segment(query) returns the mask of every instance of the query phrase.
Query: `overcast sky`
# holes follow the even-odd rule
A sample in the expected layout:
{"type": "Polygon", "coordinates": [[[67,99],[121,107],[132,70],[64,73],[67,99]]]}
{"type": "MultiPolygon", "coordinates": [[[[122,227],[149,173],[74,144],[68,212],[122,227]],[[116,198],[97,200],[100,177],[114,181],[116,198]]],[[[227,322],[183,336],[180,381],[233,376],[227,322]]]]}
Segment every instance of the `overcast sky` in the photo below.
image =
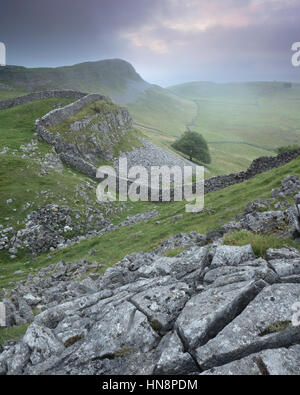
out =
{"type": "Polygon", "coordinates": [[[31,67],[68,65],[81,62],[113,58],[121,58],[130,62],[146,81],[164,86],[193,80],[210,81],[288,80],[300,82],[300,68],[294,68],[291,63],[291,47],[293,43],[300,40],[300,0],[294,0],[0,0],[0,40],[7,45],[7,63],[31,67]]]}

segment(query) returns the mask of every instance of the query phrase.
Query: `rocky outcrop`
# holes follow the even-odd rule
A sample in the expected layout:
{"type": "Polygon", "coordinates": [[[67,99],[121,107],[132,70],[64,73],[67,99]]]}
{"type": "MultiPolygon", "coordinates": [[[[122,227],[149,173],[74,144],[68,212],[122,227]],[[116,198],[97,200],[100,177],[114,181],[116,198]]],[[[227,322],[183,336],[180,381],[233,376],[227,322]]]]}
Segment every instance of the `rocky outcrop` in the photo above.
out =
{"type": "MultiPolygon", "coordinates": [[[[103,277],[91,275],[84,281],[72,281],[72,270],[79,272],[81,265],[68,265],[62,262],[58,266],[42,270],[36,278],[29,278],[23,286],[18,288],[15,298],[18,311],[6,300],[11,319],[23,320],[30,315],[30,307],[37,306],[45,310],[34,318],[25,335],[20,341],[8,343],[0,355],[0,373],[5,374],[210,374],[224,372],[244,373],[248,365],[254,374],[265,374],[264,366],[269,374],[299,374],[298,352],[300,341],[300,327],[292,325],[293,305],[299,300],[300,283],[289,283],[273,259],[282,256],[282,265],[289,266],[296,259],[300,260],[300,254],[293,250],[269,250],[268,261],[256,258],[250,246],[236,247],[217,245],[195,246],[172,258],[163,257],[157,252],[134,254],[125,258],[115,266],[107,270],[103,277]]],[[[299,277],[299,272],[295,267],[293,274],[299,277]]],[[[88,269],[88,263],[81,267],[88,269]]]]}
{"type": "Polygon", "coordinates": [[[24,227],[18,230],[11,227],[4,228],[0,224],[0,250],[7,250],[13,260],[20,251],[25,251],[33,256],[46,252],[64,248],[91,237],[99,236],[118,228],[128,226],[147,221],[158,216],[157,210],[154,210],[130,216],[119,224],[113,225],[108,217],[121,212],[125,206],[117,207],[105,202],[105,206],[98,209],[92,208],[88,206],[83,214],[76,210],[72,210],[67,206],[61,206],[53,204],[48,205],[31,212],[26,218],[24,222],[24,227]]]}
{"type": "Polygon", "coordinates": [[[63,248],[89,237],[97,235],[99,231],[109,226],[111,222],[104,213],[103,208],[95,209],[91,209],[87,206],[85,213],[83,215],[77,210],[71,210],[69,206],[62,206],[54,204],[50,204],[46,206],[40,207],[35,211],[32,211],[25,219],[22,227],[18,230],[13,227],[0,228],[0,250],[8,250],[11,258],[15,258],[19,252],[24,250],[32,256],[45,252],[59,248],[63,248]]]}
{"type": "Polygon", "coordinates": [[[63,161],[77,170],[93,178],[96,178],[96,167],[100,160],[112,161],[114,156],[115,148],[121,141],[128,131],[131,131],[133,127],[133,122],[127,110],[112,103],[109,98],[96,94],[90,94],[83,97],[77,101],[64,107],[53,110],[35,122],[35,127],[36,133],[48,143],[52,145],[63,161]],[[70,122],[68,134],[64,134],[59,131],[55,132],[49,130],[78,112],[84,107],[96,101],[99,102],[95,106],[93,115],[86,116],[81,120],[70,122]]]}
{"type": "Polygon", "coordinates": [[[297,192],[300,191],[300,182],[299,178],[295,175],[293,176],[289,176],[285,177],[281,184],[281,187],[277,189],[272,190],[271,195],[272,198],[278,198],[276,199],[284,198],[297,192]]]}

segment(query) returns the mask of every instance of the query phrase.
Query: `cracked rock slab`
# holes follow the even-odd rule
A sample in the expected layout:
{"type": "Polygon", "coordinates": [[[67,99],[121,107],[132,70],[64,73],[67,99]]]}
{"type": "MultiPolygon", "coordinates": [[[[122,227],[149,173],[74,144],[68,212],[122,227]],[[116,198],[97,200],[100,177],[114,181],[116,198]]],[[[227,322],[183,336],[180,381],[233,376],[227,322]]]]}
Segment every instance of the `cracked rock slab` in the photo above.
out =
{"type": "Polygon", "coordinates": [[[270,269],[267,262],[261,258],[254,261],[247,262],[243,264],[236,266],[222,266],[208,271],[204,277],[204,284],[208,284],[214,287],[224,286],[224,285],[238,282],[249,281],[256,281],[261,279],[271,284],[278,280],[279,276],[273,271],[275,270],[270,269]]]}
{"type": "Polygon", "coordinates": [[[119,356],[128,351],[133,353],[138,351],[147,352],[156,347],[160,340],[159,336],[152,328],[148,321],[147,317],[139,311],[130,303],[126,301],[118,305],[110,308],[101,320],[95,322],[87,335],[71,356],[71,360],[81,364],[97,359],[112,358],[119,356]],[[126,350],[123,348],[126,344],[126,350]]]}
{"type": "Polygon", "coordinates": [[[239,360],[234,361],[222,366],[210,369],[202,373],[201,375],[300,375],[300,345],[296,345],[288,348],[271,349],[262,351],[262,352],[253,354],[239,360]]]}
{"type": "Polygon", "coordinates": [[[241,264],[247,261],[255,260],[255,255],[250,244],[248,245],[239,247],[239,246],[235,247],[223,245],[217,247],[211,264],[211,269],[216,268],[222,266],[236,266],[241,264]]]}
{"type": "Polygon", "coordinates": [[[245,310],[223,329],[217,336],[201,347],[197,348],[196,353],[196,357],[199,364],[202,368],[207,369],[225,364],[241,358],[255,352],[270,348],[277,348],[283,345],[293,345],[294,342],[300,342],[300,331],[298,327],[290,327],[293,312],[291,307],[300,296],[300,284],[274,284],[274,285],[264,288],[260,294],[245,308],[245,310]]]}
{"type": "Polygon", "coordinates": [[[184,350],[184,347],[179,337],[176,332],[168,333],[163,340],[163,345],[161,345],[162,351],[161,355],[154,369],[153,374],[165,374],[163,375],[172,374],[186,374],[192,372],[197,372],[198,369],[193,359],[189,353],[184,350]]]}
{"type": "Polygon", "coordinates": [[[187,349],[193,349],[204,344],[212,338],[240,313],[247,305],[267,284],[261,280],[257,282],[243,283],[237,283],[226,285],[222,287],[214,288],[209,289],[191,298],[187,303],[178,318],[175,325],[187,349]]]}
{"type": "Polygon", "coordinates": [[[296,258],[298,259],[292,259],[288,260],[280,259],[270,260],[269,262],[276,272],[280,277],[285,277],[295,275],[300,275],[300,258],[296,258]]]}
{"type": "Polygon", "coordinates": [[[165,286],[155,287],[140,293],[129,300],[142,312],[147,316],[153,328],[160,333],[165,333],[172,328],[174,322],[188,300],[190,296],[190,289],[188,285],[184,283],[175,283],[165,286]]]}
{"type": "Polygon", "coordinates": [[[297,250],[293,248],[282,248],[280,249],[267,249],[266,254],[267,260],[269,261],[271,260],[284,259],[288,260],[293,259],[300,259],[300,252],[297,250]]]}

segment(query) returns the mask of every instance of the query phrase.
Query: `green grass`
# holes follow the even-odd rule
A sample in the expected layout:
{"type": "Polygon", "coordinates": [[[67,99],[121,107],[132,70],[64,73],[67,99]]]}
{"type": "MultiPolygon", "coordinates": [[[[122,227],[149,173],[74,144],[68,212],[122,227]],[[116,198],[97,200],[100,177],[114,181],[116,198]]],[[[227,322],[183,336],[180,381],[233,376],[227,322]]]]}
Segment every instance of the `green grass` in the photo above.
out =
{"type": "MultiPolygon", "coordinates": [[[[262,149],[257,148],[242,144],[236,145],[234,150],[232,144],[208,144],[210,153],[212,158],[212,163],[208,165],[196,160],[193,161],[200,166],[204,165],[207,170],[206,177],[211,177],[215,175],[219,175],[233,173],[242,170],[246,170],[254,159],[261,156],[273,156],[273,154],[262,149]]],[[[172,148],[172,144],[177,138],[161,134],[141,127],[139,129],[147,139],[164,149],[180,157],[188,158],[187,156],[176,151],[172,148]]]]}
{"type": "Polygon", "coordinates": [[[224,84],[202,83],[195,82],[179,85],[169,89],[180,97],[188,100],[192,100],[198,105],[198,112],[193,125],[190,125],[190,129],[201,133],[208,142],[217,142],[221,144],[209,144],[212,158],[212,171],[217,174],[227,173],[246,169],[254,158],[261,156],[269,156],[273,154],[263,149],[264,147],[274,150],[280,146],[300,144],[300,84],[294,84],[291,88],[282,83],[269,83],[265,82],[257,83],[224,84]],[[257,145],[262,148],[257,148],[241,144],[231,144],[227,141],[244,142],[257,145]]]}
{"type": "Polygon", "coordinates": [[[17,340],[25,335],[27,329],[29,325],[30,324],[25,324],[23,325],[17,326],[9,328],[0,328],[0,345],[2,345],[6,342],[10,340],[17,340]]]}
{"type": "Polygon", "coordinates": [[[0,89],[0,101],[10,99],[24,95],[28,94],[28,92],[27,91],[17,90],[6,90],[0,89]]]}
{"type": "MultiPolygon", "coordinates": [[[[0,282],[2,287],[7,287],[10,281],[16,280],[14,272],[21,269],[26,272],[17,279],[25,278],[27,274],[46,266],[58,262],[63,259],[68,262],[81,259],[86,259],[96,261],[104,266],[100,272],[102,273],[121,259],[127,254],[140,251],[148,251],[155,248],[165,239],[181,232],[187,232],[196,231],[202,234],[217,229],[226,223],[235,219],[235,215],[242,212],[245,208],[248,202],[260,198],[264,199],[270,197],[270,190],[279,187],[281,181],[287,174],[296,174],[300,177],[300,158],[282,167],[261,174],[243,183],[231,186],[223,190],[205,195],[205,208],[210,209],[206,212],[195,214],[185,212],[184,202],[166,203],[157,204],[145,202],[140,202],[129,205],[130,209],[124,211],[122,215],[114,218],[114,222],[118,223],[128,215],[132,215],[150,210],[157,209],[159,217],[146,222],[133,225],[129,227],[122,227],[99,237],[92,238],[70,247],[42,255],[34,259],[22,258],[17,261],[4,260],[0,269],[0,282]],[[182,213],[184,217],[173,223],[172,217],[182,213]],[[92,259],[88,254],[91,249],[97,250],[92,259]],[[133,239],[129,236],[135,233],[139,234],[133,239]],[[210,214],[209,210],[214,210],[214,215],[210,214]],[[160,223],[156,224],[159,219],[160,223]]],[[[275,244],[279,247],[286,243],[292,245],[291,241],[279,241],[275,244]]],[[[270,244],[269,247],[276,245],[270,244]]]]}
{"type": "Polygon", "coordinates": [[[131,103],[126,104],[135,122],[161,130],[168,136],[178,137],[185,131],[186,125],[196,114],[196,106],[192,101],[180,98],[168,91],[158,87],[150,88],[146,92],[139,96],[137,100],[131,103]]]}
{"type": "MultiPolygon", "coordinates": [[[[53,98],[50,99],[29,103],[0,111],[0,151],[5,146],[11,149],[18,149],[20,145],[29,143],[33,137],[34,129],[34,121],[51,110],[56,107],[58,103],[65,105],[72,102],[72,99],[59,99],[53,98]]],[[[50,149],[46,143],[42,145],[39,148],[45,152],[45,147],[48,147],[48,152],[50,149]]]]}
{"type": "Polygon", "coordinates": [[[286,247],[292,247],[296,248],[300,250],[300,245],[289,239],[285,239],[279,238],[273,235],[267,235],[243,230],[241,231],[237,231],[230,234],[225,235],[224,242],[226,245],[241,246],[251,244],[251,245],[256,256],[266,259],[266,253],[267,249],[271,248],[278,249],[286,247]]]}
{"type": "MultiPolygon", "coordinates": [[[[51,204],[67,205],[72,208],[77,209],[81,212],[85,209],[86,203],[83,197],[79,195],[75,196],[76,186],[86,181],[92,182],[87,178],[65,167],[61,174],[54,171],[49,171],[47,175],[40,175],[40,165],[35,163],[30,159],[7,155],[1,155],[0,182],[0,223],[5,226],[6,223],[18,229],[18,222],[22,221],[31,211],[35,210],[40,206],[51,204]],[[13,203],[7,205],[6,201],[12,197],[13,203]],[[25,205],[28,202],[32,203],[27,209],[25,205]],[[42,195],[41,191],[50,191],[42,195]],[[9,218],[8,222],[5,218],[9,218]]],[[[90,190],[86,187],[86,193],[96,206],[94,189],[90,190]]],[[[0,261],[2,255],[0,251],[0,261]]]]}
{"type": "Polygon", "coordinates": [[[184,251],[184,248],[183,247],[180,247],[176,248],[169,250],[164,253],[164,256],[169,257],[174,257],[180,254],[180,253],[184,251]]]}

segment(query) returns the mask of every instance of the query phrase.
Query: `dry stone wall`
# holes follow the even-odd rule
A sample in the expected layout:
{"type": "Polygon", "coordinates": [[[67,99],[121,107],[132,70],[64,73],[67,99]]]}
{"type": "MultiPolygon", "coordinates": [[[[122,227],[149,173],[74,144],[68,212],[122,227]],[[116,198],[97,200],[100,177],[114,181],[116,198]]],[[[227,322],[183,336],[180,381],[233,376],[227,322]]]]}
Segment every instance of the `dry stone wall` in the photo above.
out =
{"type": "Polygon", "coordinates": [[[231,185],[243,182],[259,174],[272,169],[282,166],[296,158],[300,155],[300,149],[280,154],[274,157],[261,157],[254,160],[246,171],[225,175],[218,176],[205,180],[205,192],[207,193],[221,189],[225,188],[231,185]]]}
{"type": "Polygon", "coordinates": [[[0,101],[0,110],[9,108],[35,101],[44,99],[55,98],[70,98],[79,99],[87,95],[86,93],[70,90],[51,90],[47,91],[43,91],[30,93],[30,94],[2,101],[0,101]]]}

